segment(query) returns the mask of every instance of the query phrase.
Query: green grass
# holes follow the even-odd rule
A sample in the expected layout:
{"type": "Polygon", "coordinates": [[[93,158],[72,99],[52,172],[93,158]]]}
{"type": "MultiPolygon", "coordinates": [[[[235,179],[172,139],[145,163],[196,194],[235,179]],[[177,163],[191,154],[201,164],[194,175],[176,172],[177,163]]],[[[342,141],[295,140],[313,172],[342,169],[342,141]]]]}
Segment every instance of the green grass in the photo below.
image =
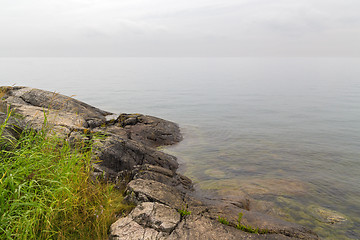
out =
{"type": "Polygon", "coordinates": [[[225,218],[221,218],[223,217],[218,216],[218,222],[223,223],[221,224],[229,225],[230,224],[228,220],[225,218]]]}
{"type": "Polygon", "coordinates": [[[251,233],[260,234],[266,234],[270,232],[266,229],[253,228],[252,226],[248,226],[243,224],[241,224],[242,216],[243,218],[243,213],[239,213],[238,224],[236,225],[236,229],[237,228],[243,231],[251,233]]]}
{"type": "Polygon", "coordinates": [[[237,222],[237,224],[231,223],[225,218],[218,216],[218,222],[219,222],[225,225],[233,226],[240,230],[251,233],[258,234],[265,234],[269,233],[269,230],[265,229],[254,228],[251,226],[245,225],[241,223],[242,217],[243,217],[243,213],[240,212],[239,215],[237,222]]]}
{"type": "MultiPolygon", "coordinates": [[[[8,150],[4,146],[0,148],[0,239],[103,239],[107,239],[109,226],[116,220],[116,215],[129,210],[130,206],[126,206],[122,202],[123,198],[121,193],[110,184],[94,184],[89,178],[91,169],[90,164],[92,143],[85,144],[81,149],[72,149],[67,142],[49,135],[44,131],[38,133],[30,131],[22,134],[14,147],[8,150]]],[[[3,136],[1,134],[5,124],[1,124],[0,129],[0,140],[3,136]]]]}
{"type": "Polygon", "coordinates": [[[182,217],[186,216],[187,215],[191,215],[191,211],[188,211],[188,206],[186,203],[186,206],[185,206],[178,210],[178,211],[182,217]]]}

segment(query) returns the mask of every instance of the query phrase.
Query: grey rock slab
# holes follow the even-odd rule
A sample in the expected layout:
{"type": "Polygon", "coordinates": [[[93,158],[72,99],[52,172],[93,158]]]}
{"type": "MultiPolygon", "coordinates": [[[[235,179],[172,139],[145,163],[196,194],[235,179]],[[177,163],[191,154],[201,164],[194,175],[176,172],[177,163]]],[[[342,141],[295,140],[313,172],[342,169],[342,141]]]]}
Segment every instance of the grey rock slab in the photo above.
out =
{"type": "Polygon", "coordinates": [[[126,218],[121,218],[111,225],[110,230],[109,239],[112,240],[156,240],[161,238],[163,234],[151,228],[146,228],[142,226],[137,223],[130,217],[124,217],[126,218]]]}
{"type": "Polygon", "coordinates": [[[319,239],[316,233],[305,227],[297,224],[284,221],[280,219],[259,213],[250,211],[243,210],[244,214],[242,221],[243,224],[253,226],[254,228],[267,229],[271,232],[281,234],[292,237],[302,239],[319,239]]]}
{"type": "Polygon", "coordinates": [[[216,206],[209,206],[207,210],[203,215],[209,218],[215,220],[219,217],[225,218],[235,227],[238,223],[239,217],[239,213],[242,213],[242,215],[240,223],[246,226],[250,226],[254,229],[258,228],[261,230],[267,230],[269,233],[287,236],[297,239],[319,239],[317,235],[309,229],[297,224],[284,221],[280,219],[256,212],[244,210],[237,207],[233,205],[229,205],[221,203],[216,206]]]}
{"type": "Polygon", "coordinates": [[[165,239],[171,240],[182,239],[213,240],[225,239],[229,240],[248,239],[291,239],[284,236],[277,236],[277,238],[274,238],[275,236],[262,235],[258,234],[254,234],[245,232],[230,226],[225,225],[220,223],[215,220],[210,219],[203,216],[195,215],[188,215],[185,220],[181,221],[175,230],[165,239]]]}
{"type": "Polygon", "coordinates": [[[136,172],[137,172],[134,177],[134,179],[142,179],[153,180],[170,186],[177,187],[180,191],[184,192],[188,192],[189,190],[193,191],[193,186],[192,181],[188,178],[180,174],[174,172],[168,169],[162,167],[146,164],[142,165],[136,166],[136,172]]]}
{"type": "Polygon", "coordinates": [[[79,129],[88,127],[88,125],[84,118],[76,114],[72,113],[54,110],[47,110],[43,108],[27,105],[14,105],[14,111],[22,116],[24,121],[28,124],[29,127],[39,131],[44,125],[45,119],[47,124],[54,126],[61,126],[66,127],[70,129],[79,129]]]}
{"type": "Polygon", "coordinates": [[[97,161],[101,161],[98,163],[116,172],[127,170],[131,170],[137,165],[148,164],[160,166],[169,170],[174,171],[178,168],[178,164],[175,157],[145,146],[137,142],[131,140],[125,139],[115,136],[109,136],[102,140],[97,140],[95,143],[94,150],[95,156],[97,161]]]}
{"type": "Polygon", "coordinates": [[[24,102],[30,105],[38,107],[61,111],[62,112],[72,113],[80,116],[84,118],[88,123],[90,127],[95,127],[100,125],[106,122],[105,116],[111,114],[111,113],[101,110],[85,103],[70,97],[57,93],[38,89],[34,88],[24,87],[13,87],[8,89],[5,96],[5,99],[8,103],[13,104],[24,102]]]}
{"type": "Polygon", "coordinates": [[[179,126],[175,123],[160,118],[138,114],[121,114],[115,122],[115,125],[124,128],[127,132],[129,138],[133,140],[138,141],[144,144],[152,147],[156,147],[166,145],[171,145],[178,142],[182,141],[182,136],[180,132],[179,126]]]}
{"type": "Polygon", "coordinates": [[[174,209],[170,207],[160,203],[154,202],[145,202],[138,205],[129,215],[134,221],[143,226],[152,228],[158,231],[169,233],[175,228],[180,221],[180,214],[174,209]]]}
{"type": "Polygon", "coordinates": [[[121,138],[125,139],[129,139],[127,131],[123,128],[117,126],[111,125],[104,128],[99,128],[99,130],[102,130],[100,131],[111,133],[121,138]]]}
{"type": "Polygon", "coordinates": [[[143,170],[139,172],[134,176],[134,179],[140,179],[149,180],[153,180],[167,185],[174,186],[178,185],[178,182],[173,178],[167,176],[160,173],[149,171],[143,170]]]}
{"type": "Polygon", "coordinates": [[[148,164],[144,164],[144,165],[139,166],[139,170],[141,170],[146,171],[159,173],[168,177],[172,177],[176,174],[174,172],[168,169],[158,166],[148,164]]]}
{"type": "Polygon", "coordinates": [[[13,96],[9,96],[6,98],[6,102],[10,104],[25,105],[30,105],[30,104],[26,102],[22,99],[18,97],[13,96]]]}
{"type": "Polygon", "coordinates": [[[167,205],[178,210],[183,209],[185,205],[182,194],[180,191],[173,187],[151,180],[136,179],[130,182],[127,187],[127,192],[128,196],[125,198],[131,201],[137,203],[148,201],[157,202],[167,205]]]}

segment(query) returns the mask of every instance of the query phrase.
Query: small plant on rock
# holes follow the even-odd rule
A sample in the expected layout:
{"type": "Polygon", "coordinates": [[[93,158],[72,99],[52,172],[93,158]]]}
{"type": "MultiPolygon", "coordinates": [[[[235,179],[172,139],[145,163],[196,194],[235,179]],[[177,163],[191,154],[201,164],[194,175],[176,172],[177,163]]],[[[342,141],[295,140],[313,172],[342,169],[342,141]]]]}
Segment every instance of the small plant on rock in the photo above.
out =
{"type": "Polygon", "coordinates": [[[269,232],[267,229],[263,229],[255,228],[252,227],[247,225],[241,224],[242,216],[243,218],[243,213],[239,213],[238,224],[236,225],[236,229],[237,228],[243,231],[251,233],[260,234],[265,234],[269,232]]]}
{"type": "Polygon", "coordinates": [[[191,213],[191,211],[188,211],[188,205],[184,206],[186,207],[183,207],[180,209],[178,211],[182,217],[187,216],[185,215],[190,215],[191,213]]]}
{"type": "Polygon", "coordinates": [[[230,224],[229,221],[228,222],[226,218],[223,218],[219,216],[218,218],[218,222],[223,223],[221,224],[229,225],[230,224]]]}

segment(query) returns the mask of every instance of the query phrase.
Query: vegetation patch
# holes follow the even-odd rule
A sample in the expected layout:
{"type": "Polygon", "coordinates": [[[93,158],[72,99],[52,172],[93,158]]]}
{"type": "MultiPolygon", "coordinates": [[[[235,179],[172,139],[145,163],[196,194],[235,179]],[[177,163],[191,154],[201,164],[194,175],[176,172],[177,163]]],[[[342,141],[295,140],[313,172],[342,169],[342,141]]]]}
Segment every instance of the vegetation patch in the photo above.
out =
{"type": "Polygon", "coordinates": [[[237,228],[243,231],[251,233],[260,234],[266,234],[270,232],[266,229],[253,228],[253,227],[241,224],[241,220],[243,216],[243,213],[239,213],[238,224],[237,222],[236,228],[237,228]]]}
{"type": "Polygon", "coordinates": [[[242,216],[243,218],[243,213],[239,213],[239,217],[237,221],[237,224],[231,223],[225,218],[219,216],[217,221],[225,225],[233,226],[240,230],[251,233],[260,234],[265,234],[269,233],[269,230],[265,229],[253,228],[253,227],[242,224],[241,225],[242,216]]]}
{"type": "Polygon", "coordinates": [[[230,224],[229,221],[226,220],[226,218],[223,218],[219,216],[218,218],[218,222],[219,222],[223,224],[228,225],[230,224]]]}
{"type": "MultiPolygon", "coordinates": [[[[31,131],[23,132],[13,148],[0,147],[0,239],[106,239],[110,225],[116,220],[116,216],[130,210],[131,206],[123,205],[123,196],[113,185],[105,183],[95,183],[90,180],[91,165],[90,161],[91,155],[92,142],[80,148],[72,148],[66,141],[49,135],[46,130],[39,132],[31,131]]],[[[0,125],[2,131],[5,126],[6,122],[0,125]]],[[[3,138],[0,130],[0,140],[3,138]]]]}
{"type": "Polygon", "coordinates": [[[178,210],[178,211],[182,217],[187,216],[185,215],[190,215],[191,213],[191,211],[188,211],[188,205],[187,205],[181,209],[178,210]]]}

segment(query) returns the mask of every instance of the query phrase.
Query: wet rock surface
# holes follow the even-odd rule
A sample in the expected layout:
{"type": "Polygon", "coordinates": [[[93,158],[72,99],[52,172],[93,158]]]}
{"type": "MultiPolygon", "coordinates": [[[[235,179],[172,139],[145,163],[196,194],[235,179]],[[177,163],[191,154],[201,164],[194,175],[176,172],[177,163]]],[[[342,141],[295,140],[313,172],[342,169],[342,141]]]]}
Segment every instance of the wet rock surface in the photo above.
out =
{"type": "Polygon", "coordinates": [[[182,136],[178,127],[175,123],[167,121],[151,116],[147,116],[139,114],[122,114],[115,120],[114,125],[124,128],[127,134],[128,138],[142,143],[149,146],[154,147],[173,144],[182,140],[182,136]]]}
{"type": "MultiPolygon", "coordinates": [[[[16,140],[21,132],[30,128],[38,131],[43,128],[45,122],[53,134],[65,139],[74,145],[93,140],[94,169],[92,179],[97,180],[113,181],[118,188],[125,189],[126,200],[137,205],[129,215],[120,218],[110,226],[109,239],[318,239],[317,235],[309,230],[299,225],[290,223],[250,210],[250,200],[244,197],[239,197],[233,200],[207,199],[202,196],[198,196],[190,179],[176,172],[178,165],[175,157],[157,150],[158,146],[173,144],[183,140],[177,124],[155,117],[138,114],[121,114],[116,117],[108,118],[114,114],[99,109],[69,97],[60,94],[27,87],[0,87],[0,93],[1,102],[0,123],[6,122],[6,111],[10,110],[14,113],[4,130],[9,139],[16,140]],[[255,234],[242,230],[240,226],[246,226],[250,229],[258,229],[255,234]],[[219,223],[219,217],[226,219],[227,223],[219,223]]],[[[208,174],[223,174],[212,172],[208,174]]]]}

